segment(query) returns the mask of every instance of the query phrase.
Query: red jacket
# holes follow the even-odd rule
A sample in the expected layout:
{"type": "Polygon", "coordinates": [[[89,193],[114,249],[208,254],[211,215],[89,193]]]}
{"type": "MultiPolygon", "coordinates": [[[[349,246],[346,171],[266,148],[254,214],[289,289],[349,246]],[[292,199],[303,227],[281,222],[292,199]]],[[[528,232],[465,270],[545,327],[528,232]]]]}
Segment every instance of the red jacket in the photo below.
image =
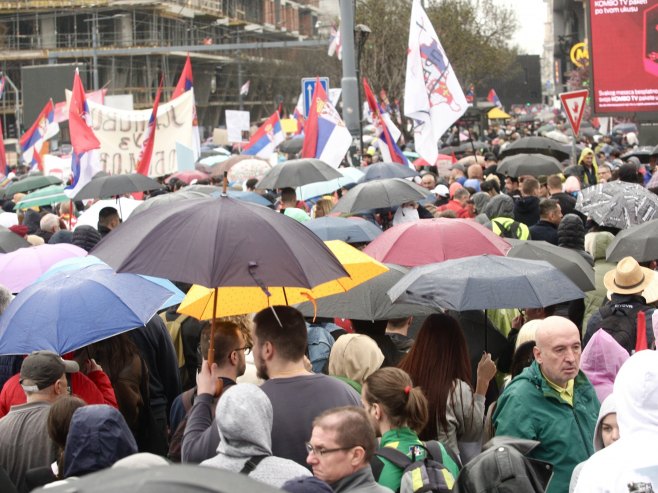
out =
{"type": "MultiPolygon", "coordinates": [[[[108,404],[118,409],[118,406],[113,388],[107,375],[102,371],[93,371],[86,375],[80,372],[71,373],[71,386],[72,394],[82,399],[88,404],[108,404]]],[[[6,415],[12,406],[26,403],[26,396],[20,384],[20,374],[16,374],[7,381],[0,392],[0,418],[6,415]]]]}
{"type": "Polygon", "coordinates": [[[460,202],[456,200],[452,199],[447,203],[437,208],[437,212],[442,212],[446,210],[451,210],[455,212],[458,218],[469,218],[473,217],[468,209],[468,208],[462,206],[460,202]]]}

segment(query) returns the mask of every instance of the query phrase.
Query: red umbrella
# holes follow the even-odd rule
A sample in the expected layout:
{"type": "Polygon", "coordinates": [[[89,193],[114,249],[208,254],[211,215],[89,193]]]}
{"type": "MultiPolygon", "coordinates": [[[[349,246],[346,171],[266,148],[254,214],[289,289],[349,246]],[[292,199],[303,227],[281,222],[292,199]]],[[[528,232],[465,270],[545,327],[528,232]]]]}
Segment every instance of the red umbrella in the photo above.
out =
{"type": "Polygon", "coordinates": [[[204,180],[209,179],[210,176],[207,174],[197,170],[191,170],[187,171],[176,172],[166,179],[167,184],[171,179],[176,178],[184,182],[189,185],[193,180],[204,180]]]}
{"type": "Polygon", "coordinates": [[[363,251],[378,261],[411,267],[433,263],[441,262],[445,260],[486,254],[503,256],[511,249],[511,245],[506,241],[475,221],[466,219],[436,218],[415,221],[392,227],[372,241],[363,251]]]}

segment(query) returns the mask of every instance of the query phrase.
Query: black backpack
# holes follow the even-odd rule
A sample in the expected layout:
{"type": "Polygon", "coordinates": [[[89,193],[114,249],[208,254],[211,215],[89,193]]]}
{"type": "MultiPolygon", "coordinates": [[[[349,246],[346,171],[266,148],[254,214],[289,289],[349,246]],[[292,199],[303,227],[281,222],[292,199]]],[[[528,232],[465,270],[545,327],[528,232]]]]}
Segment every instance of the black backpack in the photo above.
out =
{"type": "Polygon", "coordinates": [[[518,239],[518,232],[520,227],[520,223],[518,221],[514,221],[506,225],[498,221],[493,221],[498,227],[500,231],[500,236],[507,238],[518,239]]]}
{"type": "Polygon", "coordinates": [[[616,342],[630,353],[635,350],[637,330],[637,315],[644,307],[641,305],[631,308],[625,309],[616,305],[605,305],[600,308],[601,320],[597,325],[597,329],[602,328],[615,339],[616,342]]]}

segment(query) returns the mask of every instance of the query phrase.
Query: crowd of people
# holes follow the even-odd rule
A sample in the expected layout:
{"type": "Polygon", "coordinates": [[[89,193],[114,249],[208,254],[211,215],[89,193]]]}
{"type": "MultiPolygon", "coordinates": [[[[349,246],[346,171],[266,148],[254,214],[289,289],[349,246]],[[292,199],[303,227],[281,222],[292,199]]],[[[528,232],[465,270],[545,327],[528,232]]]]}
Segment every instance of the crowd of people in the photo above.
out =
{"type": "MultiPolygon", "coordinates": [[[[611,135],[585,145],[576,164],[565,163],[563,172],[545,176],[505,176],[497,174],[498,154],[519,135],[490,134],[490,147],[446,171],[434,166],[424,168],[414,180],[428,191],[428,200],[401,204],[398,209],[362,211],[359,215],[385,229],[404,222],[439,217],[475,220],[500,236],[517,240],[541,240],[579,253],[596,272],[596,287],[583,298],[547,307],[489,311],[489,322],[504,343],[490,352],[474,352],[467,313],[449,311],[385,320],[308,319],[294,306],[273,306],[252,314],[202,321],[177,313],[175,305],[152,317],[145,325],[62,356],[43,349],[21,356],[0,355],[0,491],[24,493],[43,485],[55,487],[104,469],[170,467],[173,462],[232,471],[289,492],[354,492],[419,491],[423,480],[432,484],[425,491],[480,491],[617,492],[650,492],[658,488],[658,355],[655,350],[653,284],[655,263],[627,257],[616,263],[606,261],[605,250],[619,230],[594,222],[575,207],[579,191],[598,183],[619,180],[650,186],[658,158],[658,146],[645,165],[633,158],[621,163],[622,149],[611,135]]],[[[97,227],[75,225],[76,211],[85,207],[64,202],[56,208],[27,209],[11,230],[34,244],[69,242],[93,253],[93,247],[122,225],[120,211],[110,206],[101,210],[97,227]]],[[[272,206],[298,222],[329,215],[336,198],[352,187],[346,186],[334,195],[299,202],[293,188],[266,192],[272,206]]],[[[0,285],[0,315],[8,308],[15,294],[0,285]]],[[[176,191],[183,185],[174,180],[151,196],[176,191]]],[[[3,209],[9,212],[22,197],[4,198],[3,209]]],[[[242,186],[258,191],[255,179],[242,186]]],[[[192,286],[175,282],[186,293],[192,286]]]]}

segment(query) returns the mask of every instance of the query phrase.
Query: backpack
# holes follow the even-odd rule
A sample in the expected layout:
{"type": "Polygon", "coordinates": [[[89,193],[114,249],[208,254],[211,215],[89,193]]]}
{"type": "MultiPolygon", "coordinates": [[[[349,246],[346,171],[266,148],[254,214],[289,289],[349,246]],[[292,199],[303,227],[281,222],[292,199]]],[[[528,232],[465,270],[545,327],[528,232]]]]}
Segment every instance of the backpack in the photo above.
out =
{"type": "Polygon", "coordinates": [[[605,305],[600,308],[600,313],[602,318],[597,327],[603,329],[614,338],[617,343],[630,353],[635,350],[637,326],[637,313],[645,307],[641,305],[625,310],[615,305],[605,305]]]}
{"type": "Polygon", "coordinates": [[[182,444],[184,433],[187,423],[189,412],[196,396],[196,387],[195,387],[182,393],[182,402],[185,412],[185,417],[180,422],[176,429],[172,431],[169,441],[169,446],[167,456],[168,459],[175,463],[180,463],[182,460],[182,444]]]}
{"type": "Polygon", "coordinates": [[[504,224],[498,221],[491,221],[499,227],[500,232],[500,236],[506,238],[518,239],[518,235],[520,224],[518,221],[514,221],[508,224],[504,224]]]}
{"type": "Polygon", "coordinates": [[[451,492],[455,483],[455,477],[443,464],[452,461],[458,468],[459,461],[455,458],[437,441],[431,441],[419,446],[425,449],[427,458],[420,460],[410,459],[406,454],[392,447],[383,447],[376,451],[375,455],[385,458],[403,470],[400,486],[398,493],[414,493],[427,492],[442,493],[451,492]]]}

